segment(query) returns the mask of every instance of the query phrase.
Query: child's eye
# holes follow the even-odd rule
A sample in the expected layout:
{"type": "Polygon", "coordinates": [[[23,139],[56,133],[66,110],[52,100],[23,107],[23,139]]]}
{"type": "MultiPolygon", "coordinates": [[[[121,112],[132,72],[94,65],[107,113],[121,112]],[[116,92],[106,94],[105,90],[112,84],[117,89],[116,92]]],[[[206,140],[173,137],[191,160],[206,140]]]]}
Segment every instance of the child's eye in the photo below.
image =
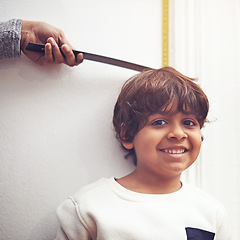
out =
{"type": "Polygon", "coordinates": [[[189,126],[196,126],[197,124],[196,125],[195,121],[187,119],[188,120],[184,120],[183,124],[189,126]]]}
{"type": "Polygon", "coordinates": [[[152,122],[152,125],[155,126],[161,126],[166,124],[168,123],[164,120],[156,120],[152,122]]]}

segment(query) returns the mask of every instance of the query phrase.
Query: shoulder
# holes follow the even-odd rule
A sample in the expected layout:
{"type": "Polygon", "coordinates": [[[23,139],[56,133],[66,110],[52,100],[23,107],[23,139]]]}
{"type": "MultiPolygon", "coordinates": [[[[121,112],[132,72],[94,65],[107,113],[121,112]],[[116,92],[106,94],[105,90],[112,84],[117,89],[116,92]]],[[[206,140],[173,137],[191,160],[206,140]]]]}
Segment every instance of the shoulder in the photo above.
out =
{"type": "Polygon", "coordinates": [[[202,189],[198,187],[188,184],[185,184],[187,189],[188,189],[189,193],[193,196],[191,197],[198,198],[202,198],[200,199],[208,201],[212,202],[216,202],[214,203],[218,202],[219,204],[218,200],[217,200],[208,193],[202,189]]]}
{"type": "Polygon", "coordinates": [[[96,181],[81,188],[75,193],[71,196],[58,207],[58,212],[63,211],[61,210],[66,209],[68,211],[73,211],[74,208],[76,212],[81,215],[86,213],[90,209],[91,209],[95,206],[100,204],[101,202],[105,202],[107,197],[111,196],[111,190],[110,186],[113,179],[114,178],[103,178],[96,181]]]}
{"type": "Polygon", "coordinates": [[[89,200],[93,198],[98,197],[98,198],[106,192],[110,191],[109,190],[109,187],[112,180],[112,178],[102,178],[94,182],[83,187],[74,194],[71,197],[72,200],[77,203],[81,202],[85,200],[89,200]]]}
{"type": "Polygon", "coordinates": [[[205,209],[205,211],[212,211],[210,212],[216,211],[222,214],[225,210],[225,209],[222,203],[212,196],[205,191],[197,187],[187,184],[186,188],[188,189],[189,194],[189,198],[188,200],[192,202],[198,209],[205,209]]]}
{"type": "Polygon", "coordinates": [[[76,229],[82,226],[90,232],[94,224],[89,216],[94,209],[98,209],[101,202],[104,202],[105,197],[109,188],[108,186],[111,182],[113,178],[102,178],[102,179],[87,185],[83,187],[57,207],[57,216],[60,223],[66,229],[70,229],[74,227],[76,229]],[[79,226],[78,223],[82,223],[79,226]]]}

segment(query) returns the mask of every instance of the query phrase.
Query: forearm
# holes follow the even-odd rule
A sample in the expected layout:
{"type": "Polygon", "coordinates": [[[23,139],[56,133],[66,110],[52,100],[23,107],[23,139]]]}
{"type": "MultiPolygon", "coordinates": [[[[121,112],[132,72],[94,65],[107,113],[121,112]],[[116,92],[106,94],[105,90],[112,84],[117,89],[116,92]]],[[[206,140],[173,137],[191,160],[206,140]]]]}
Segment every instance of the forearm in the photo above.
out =
{"type": "Polygon", "coordinates": [[[20,46],[21,36],[21,32],[22,20],[18,19],[12,19],[10,20],[5,22],[1,22],[0,25],[0,59],[3,59],[16,57],[20,56],[21,52],[20,46]]]}
{"type": "Polygon", "coordinates": [[[71,45],[67,40],[65,36],[63,31],[44,22],[36,21],[30,21],[17,19],[13,19],[6,22],[0,22],[0,59],[3,59],[17,57],[21,55],[21,51],[31,60],[36,63],[40,65],[48,65],[54,63],[59,64],[63,63],[69,66],[75,66],[79,64],[83,61],[83,54],[79,53],[76,59],[73,53],[71,45]],[[28,51],[27,52],[26,47],[29,42],[45,44],[45,54],[28,51]],[[61,50],[58,48],[61,47],[61,50]]]}

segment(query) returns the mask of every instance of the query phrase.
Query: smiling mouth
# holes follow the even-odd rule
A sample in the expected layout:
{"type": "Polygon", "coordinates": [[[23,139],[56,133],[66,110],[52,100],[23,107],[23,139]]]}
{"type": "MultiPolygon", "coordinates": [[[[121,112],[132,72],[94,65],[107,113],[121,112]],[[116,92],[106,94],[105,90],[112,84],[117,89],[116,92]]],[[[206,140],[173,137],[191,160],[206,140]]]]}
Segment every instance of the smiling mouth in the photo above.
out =
{"type": "Polygon", "coordinates": [[[160,149],[161,152],[172,154],[182,154],[188,151],[188,150],[184,148],[185,149],[160,149]]]}

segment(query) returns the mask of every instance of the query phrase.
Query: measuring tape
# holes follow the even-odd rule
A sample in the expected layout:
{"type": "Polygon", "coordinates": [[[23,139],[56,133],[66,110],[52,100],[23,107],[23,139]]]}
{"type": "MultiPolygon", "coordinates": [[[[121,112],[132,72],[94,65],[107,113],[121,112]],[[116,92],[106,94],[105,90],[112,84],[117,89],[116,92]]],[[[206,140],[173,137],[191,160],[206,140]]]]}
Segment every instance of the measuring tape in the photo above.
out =
{"type": "Polygon", "coordinates": [[[162,0],[162,67],[168,66],[169,64],[169,1],[167,0],[162,0]]]}

